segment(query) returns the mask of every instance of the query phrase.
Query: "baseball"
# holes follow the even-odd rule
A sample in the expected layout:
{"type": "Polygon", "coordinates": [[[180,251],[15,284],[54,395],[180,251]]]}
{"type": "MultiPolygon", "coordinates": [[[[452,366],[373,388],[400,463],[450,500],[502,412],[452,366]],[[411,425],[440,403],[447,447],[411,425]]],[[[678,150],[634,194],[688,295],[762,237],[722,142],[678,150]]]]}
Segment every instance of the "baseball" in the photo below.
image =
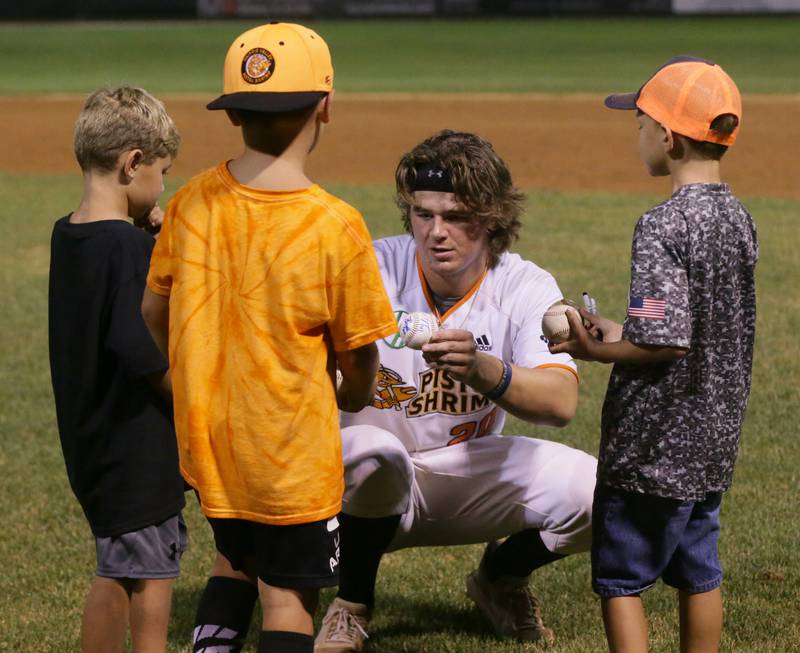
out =
{"type": "Polygon", "coordinates": [[[570,338],[570,325],[566,313],[569,310],[575,310],[567,300],[563,300],[555,303],[547,309],[543,316],[542,323],[542,332],[546,339],[551,342],[556,343],[564,342],[570,338]]]}
{"type": "Polygon", "coordinates": [[[410,348],[418,350],[429,341],[433,333],[439,329],[437,318],[433,314],[422,312],[411,312],[403,316],[399,322],[399,333],[405,345],[410,348]]]}

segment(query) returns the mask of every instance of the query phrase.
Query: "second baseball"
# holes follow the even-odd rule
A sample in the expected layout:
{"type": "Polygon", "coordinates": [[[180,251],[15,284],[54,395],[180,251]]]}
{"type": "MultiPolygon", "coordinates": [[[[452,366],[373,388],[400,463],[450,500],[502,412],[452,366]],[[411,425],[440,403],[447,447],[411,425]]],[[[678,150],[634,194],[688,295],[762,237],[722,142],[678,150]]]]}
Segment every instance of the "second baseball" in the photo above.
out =
{"type": "Polygon", "coordinates": [[[569,322],[567,318],[567,310],[576,310],[564,302],[559,301],[550,306],[544,314],[542,321],[542,333],[547,340],[554,343],[564,342],[569,340],[571,331],[569,322]]]}
{"type": "Polygon", "coordinates": [[[399,322],[399,333],[405,345],[410,348],[419,350],[422,346],[428,342],[435,331],[439,330],[438,320],[433,314],[422,312],[413,312],[403,315],[399,322]]]}

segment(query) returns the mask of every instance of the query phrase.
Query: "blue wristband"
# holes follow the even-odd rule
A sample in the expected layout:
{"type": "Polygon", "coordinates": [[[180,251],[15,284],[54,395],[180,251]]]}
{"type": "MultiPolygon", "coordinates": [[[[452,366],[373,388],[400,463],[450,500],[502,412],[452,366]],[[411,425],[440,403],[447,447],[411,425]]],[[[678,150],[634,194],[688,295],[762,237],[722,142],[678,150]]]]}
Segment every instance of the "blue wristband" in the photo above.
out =
{"type": "Polygon", "coordinates": [[[512,368],[510,364],[504,361],[502,361],[504,369],[500,380],[496,386],[490,391],[483,395],[492,400],[497,400],[505,393],[511,383],[512,373],[512,368]]]}

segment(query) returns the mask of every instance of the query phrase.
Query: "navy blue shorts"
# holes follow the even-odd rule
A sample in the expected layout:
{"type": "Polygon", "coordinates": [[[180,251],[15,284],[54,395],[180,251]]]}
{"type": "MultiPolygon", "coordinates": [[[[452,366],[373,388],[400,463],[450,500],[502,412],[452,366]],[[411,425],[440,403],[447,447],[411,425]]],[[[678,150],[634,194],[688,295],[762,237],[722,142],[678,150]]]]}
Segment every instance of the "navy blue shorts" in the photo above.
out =
{"type": "Polygon", "coordinates": [[[598,484],[595,489],[593,509],[592,584],[594,592],[604,598],[637,595],[653,586],[659,577],[667,584],[689,594],[704,593],[721,585],[723,575],[718,556],[717,546],[720,528],[719,517],[722,493],[708,493],[703,501],[685,501],[623,491],[598,484]]]}

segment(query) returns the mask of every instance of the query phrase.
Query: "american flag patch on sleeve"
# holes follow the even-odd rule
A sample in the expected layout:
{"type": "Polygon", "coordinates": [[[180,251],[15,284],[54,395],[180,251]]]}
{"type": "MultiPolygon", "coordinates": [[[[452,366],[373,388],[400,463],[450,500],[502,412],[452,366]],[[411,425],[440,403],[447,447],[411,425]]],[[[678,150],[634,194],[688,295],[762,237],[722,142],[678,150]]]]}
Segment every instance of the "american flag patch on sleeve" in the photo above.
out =
{"type": "Polygon", "coordinates": [[[648,297],[637,297],[631,296],[628,309],[628,316],[641,318],[661,320],[665,319],[665,313],[666,301],[648,297]]]}

